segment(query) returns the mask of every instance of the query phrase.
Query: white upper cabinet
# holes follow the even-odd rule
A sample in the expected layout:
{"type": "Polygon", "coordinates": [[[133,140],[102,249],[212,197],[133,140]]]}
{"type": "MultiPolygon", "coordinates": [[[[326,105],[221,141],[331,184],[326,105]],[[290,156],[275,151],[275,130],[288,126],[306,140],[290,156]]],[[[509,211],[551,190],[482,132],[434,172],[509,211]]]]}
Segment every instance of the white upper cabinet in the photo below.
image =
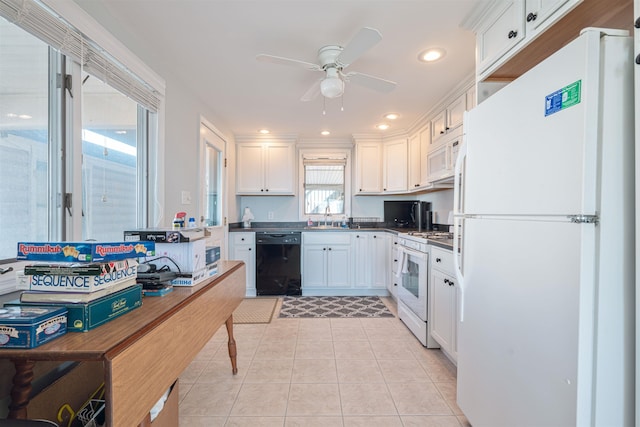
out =
{"type": "Polygon", "coordinates": [[[292,143],[264,142],[244,143],[237,143],[237,165],[236,176],[237,194],[252,195],[294,195],[295,189],[295,147],[292,143]]]}
{"type": "Polygon", "coordinates": [[[476,36],[476,63],[479,74],[491,65],[524,39],[525,34],[524,17],[524,4],[523,0],[501,1],[499,6],[479,30],[476,36]]]}
{"type": "Polygon", "coordinates": [[[431,145],[434,149],[445,139],[442,139],[462,124],[463,118],[463,114],[467,107],[466,98],[466,93],[465,93],[455,99],[441,112],[434,117],[431,121],[432,132],[431,141],[431,145]]]}
{"type": "Polygon", "coordinates": [[[402,193],[407,191],[408,185],[408,174],[407,165],[408,147],[407,140],[403,138],[383,143],[383,193],[402,193]]]}
{"type": "Polygon", "coordinates": [[[527,29],[527,35],[541,27],[542,27],[548,18],[553,16],[561,7],[569,3],[577,4],[581,0],[526,0],[525,20],[527,29]]]}
{"type": "Polygon", "coordinates": [[[584,0],[496,0],[489,5],[489,10],[481,17],[473,28],[476,33],[476,73],[480,82],[495,71],[547,29],[568,13],[584,0]]]}
{"type": "Polygon", "coordinates": [[[430,148],[431,136],[431,128],[429,123],[425,127],[410,136],[408,143],[408,163],[409,171],[408,192],[417,191],[425,187],[429,184],[428,175],[428,169],[427,156],[430,148]]]}
{"type": "Polygon", "coordinates": [[[358,142],[355,147],[356,153],[355,158],[356,164],[356,168],[355,190],[356,194],[379,194],[382,190],[382,144],[379,142],[358,142]]]}

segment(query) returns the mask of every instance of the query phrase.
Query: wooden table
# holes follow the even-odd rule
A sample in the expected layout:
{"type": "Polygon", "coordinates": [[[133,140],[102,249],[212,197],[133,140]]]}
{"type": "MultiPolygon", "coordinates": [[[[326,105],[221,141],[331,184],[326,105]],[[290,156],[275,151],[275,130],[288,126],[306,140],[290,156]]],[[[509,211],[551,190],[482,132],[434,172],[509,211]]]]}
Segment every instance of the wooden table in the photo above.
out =
{"type": "Polygon", "coordinates": [[[174,291],[162,297],[144,297],[142,306],[93,330],[83,333],[70,333],[34,349],[0,349],[0,359],[10,359],[17,370],[13,380],[9,418],[26,418],[34,366],[37,361],[102,361],[104,366],[107,425],[119,427],[145,425],[149,422],[149,411],[222,325],[226,324],[229,336],[228,344],[233,374],[237,372],[232,314],[245,296],[245,264],[237,261],[219,261],[217,275],[193,287],[175,287],[174,291]]]}

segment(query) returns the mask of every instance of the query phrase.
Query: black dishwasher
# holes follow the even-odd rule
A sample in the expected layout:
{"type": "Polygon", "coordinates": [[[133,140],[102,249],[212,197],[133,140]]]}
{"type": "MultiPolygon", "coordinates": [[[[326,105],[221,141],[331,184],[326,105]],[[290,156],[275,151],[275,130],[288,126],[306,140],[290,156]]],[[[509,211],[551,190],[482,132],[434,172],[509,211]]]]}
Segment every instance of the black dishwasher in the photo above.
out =
{"type": "Polygon", "coordinates": [[[258,296],[271,295],[301,295],[301,232],[256,232],[256,292],[258,296]]]}

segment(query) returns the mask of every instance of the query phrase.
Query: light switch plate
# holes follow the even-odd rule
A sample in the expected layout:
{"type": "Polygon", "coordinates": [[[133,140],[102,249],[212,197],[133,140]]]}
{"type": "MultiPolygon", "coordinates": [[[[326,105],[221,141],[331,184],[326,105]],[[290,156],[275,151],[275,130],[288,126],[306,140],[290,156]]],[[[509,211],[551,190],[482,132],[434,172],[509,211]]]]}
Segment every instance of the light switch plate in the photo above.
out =
{"type": "Polygon", "coordinates": [[[191,204],[191,196],[190,191],[183,190],[181,193],[181,203],[185,205],[191,204]]]}

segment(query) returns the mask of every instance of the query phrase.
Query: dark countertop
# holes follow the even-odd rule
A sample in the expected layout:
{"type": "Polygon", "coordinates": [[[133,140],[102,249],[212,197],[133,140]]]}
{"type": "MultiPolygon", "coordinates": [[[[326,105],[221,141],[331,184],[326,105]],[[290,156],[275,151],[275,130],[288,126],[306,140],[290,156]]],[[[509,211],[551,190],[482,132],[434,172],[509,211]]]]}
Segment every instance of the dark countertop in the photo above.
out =
{"type": "MultiPolygon", "coordinates": [[[[250,228],[242,228],[241,222],[238,227],[233,224],[229,227],[229,232],[263,232],[272,233],[295,232],[357,232],[362,231],[373,232],[377,231],[386,232],[397,235],[398,234],[411,232],[417,230],[409,228],[386,228],[383,223],[373,225],[368,223],[358,228],[323,228],[316,225],[308,228],[304,222],[294,223],[264,223],[256,224],[250,228]]],[[[428,239],[428,244],[450,250],[453,248],[453,239],[428,239]]]]}

